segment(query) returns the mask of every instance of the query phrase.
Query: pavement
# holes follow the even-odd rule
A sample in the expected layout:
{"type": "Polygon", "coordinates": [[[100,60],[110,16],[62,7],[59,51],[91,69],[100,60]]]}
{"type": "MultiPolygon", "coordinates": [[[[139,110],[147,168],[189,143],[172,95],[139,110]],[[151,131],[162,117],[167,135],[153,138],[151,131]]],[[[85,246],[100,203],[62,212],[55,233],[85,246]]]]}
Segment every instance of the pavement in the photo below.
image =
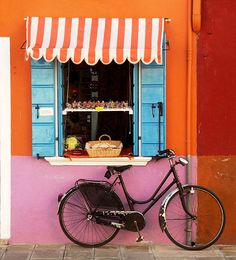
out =
{"type": "Polygon", "coordinates": [[[73,244],[55,245],[7,245],[9,246],[1,245],[0,248],[0,260],[109,260],[163,260],[183,260],[187,259],[198,260],[209,260],[236,259],[236,245],[215,245],[207,249],[200,251],[190,251],[184,250],[173,245],[161,245],[143,242],[134,246],[116,245],[108,245],[98,248],[85,248],[77,246],[73,244]]]}

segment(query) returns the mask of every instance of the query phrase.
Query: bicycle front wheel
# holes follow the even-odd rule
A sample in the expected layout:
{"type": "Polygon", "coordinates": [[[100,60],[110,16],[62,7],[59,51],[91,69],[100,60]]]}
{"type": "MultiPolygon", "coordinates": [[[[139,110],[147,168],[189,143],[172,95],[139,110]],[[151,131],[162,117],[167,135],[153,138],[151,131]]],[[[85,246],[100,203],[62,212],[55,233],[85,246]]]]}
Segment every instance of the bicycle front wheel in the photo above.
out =
{"type": "Polygon", "coordinates": [[[208,247],[215,243],[219,238],[223,231],[225,223],[225,213],[224,208],[221,202],[215,194],[209,190],[203,187],[194,185],[188,185],[183,187],[184,200],[188,211],[195,216],[194,218],[189,216],[184,210],[180,199],[180,195],[178,190],[170,197],[165,205],[164,211],[165,213],[165,232],[171,241],[182,248],[190,250],[200,250],[208,247]]]}
{"type": "Polygon", "coordinates": [[[69,191],[62,200],[60,204],[59,211],[59,219],[61,227],[66,236],[72,241],[76,244],[86,247],[96,247],[101,246],[107,243],[113,239],[116,235],[118,233],[119,229],[109,225],[98,224],[95,217],[97,211],[106,210],[123,210],[123,206],[119,198],[115,192],[110,191],[110,187],[97,183],[81,183],[76,187],[69,191]]]}

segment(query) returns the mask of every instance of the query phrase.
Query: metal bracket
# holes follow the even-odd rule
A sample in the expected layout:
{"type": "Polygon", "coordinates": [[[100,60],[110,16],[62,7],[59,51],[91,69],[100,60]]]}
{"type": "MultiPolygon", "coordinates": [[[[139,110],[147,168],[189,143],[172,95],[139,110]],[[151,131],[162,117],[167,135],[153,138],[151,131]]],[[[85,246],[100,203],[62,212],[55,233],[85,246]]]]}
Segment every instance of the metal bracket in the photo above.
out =
{"type": "Polygon", "coordinates": [[[26,49],[25,44],[26,46],[26,41],[24,41],[20,48],[21,49],[26,49]]]}
{"type": "Polygon", "coordinates": [[[155,103],[154,105],[153,103],[151,107],[152,109],[152,113],[153,119],[155,117],[154,110],[156,107],[155,103]]]}
{"type": "Polygon", "coordinates": [[[37,104],[35,108],[37,111],[36,119],[37,118],[38,120],[39,116],[39,110],[40,108],[38,104],[37,104]]]}
{"type": "Polygon", "coordinates": [[[159,145],[159,152],[161,149],[161,116],[163,116],[163,102],[158,102],[157,104],[159,112],[158,125],[158,129],[159,145]]]}
{"type": "Polygon", "coordinates": [[[166,40],[165,45],[166,47],[162,50],[166,51],[169,51],[171,49],[170,46],[170,40],[166,40]]]}
{"type": "Polygon", "coordinates": [[[162,102],[158,102],[159,115],[162,116],[163,116],[163,103],[162,102]]]}

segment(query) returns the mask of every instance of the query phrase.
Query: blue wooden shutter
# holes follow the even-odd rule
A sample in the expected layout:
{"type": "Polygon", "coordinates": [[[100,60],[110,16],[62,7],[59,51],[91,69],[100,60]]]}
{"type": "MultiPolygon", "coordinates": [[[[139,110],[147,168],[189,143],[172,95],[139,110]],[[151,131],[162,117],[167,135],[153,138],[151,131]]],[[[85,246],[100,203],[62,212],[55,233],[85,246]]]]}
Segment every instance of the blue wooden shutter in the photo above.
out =
{"type": "Polygon", "coordinates": [[[148,65],[141,64],[141,124],[141,156],[152,156],[156,155],[159,149],[164,149],[166,145],[166,116],[165,112],[166,104],[165,93],[166,89],[165,78],[165,61],[164,50],[163,53],[163,65],[158,65],[154,62],[148,65]],[[163,112],[160,118],[160,125],[159,122],[159,111],[158,106],[161,101],[163,112]],[[158,137],[160,132],[160,138],[158,137]]]}
{"type": "Polygon", "coordinates": [[[31,60],[31,69],[32,91],[32,156],[55,156],[55,93],[55,89],[54,62],[49,63],[42,59],[38,61],[31,60]]]}
{"type": "Polygon", "coordinates": [[[63,113],[63,64],[58,62],[57,68],[58,72],[58,138],[59,152],[58,150],[59,156],[62,156],[64,151],[64,138],[63,140],[64,135],[64,131],[63,116],[62,111],[63,113]]]}
{"type": "Polygon", "coordinates": [[[139,118],[138,111],[139,113],[138,106],[138,65],[136,64],[134,65],[133,76],[133,154],[136,156],[138,156],[139,152],[138,147],[138,116],[139,118]]]}

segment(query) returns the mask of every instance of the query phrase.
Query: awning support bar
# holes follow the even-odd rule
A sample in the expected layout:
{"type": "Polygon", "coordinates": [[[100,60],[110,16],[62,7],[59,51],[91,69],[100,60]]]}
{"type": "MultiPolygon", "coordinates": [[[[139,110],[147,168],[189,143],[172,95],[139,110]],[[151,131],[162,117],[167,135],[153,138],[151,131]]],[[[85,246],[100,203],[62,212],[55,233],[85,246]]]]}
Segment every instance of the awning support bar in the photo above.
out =
{"type": "Polygon", "coordinates": [[[170,23],[171,22],[171,18],[164,18],[164,21],[168,23],[170,23]]]}
{"type": "MultiPolygon", "coordinates": [[[[171,18],[164,18],[164,21],[168,23],[171,22],[171,18]]],[[[25,22],[27,19],[27,17],[24,17],[25,22]]]]}

